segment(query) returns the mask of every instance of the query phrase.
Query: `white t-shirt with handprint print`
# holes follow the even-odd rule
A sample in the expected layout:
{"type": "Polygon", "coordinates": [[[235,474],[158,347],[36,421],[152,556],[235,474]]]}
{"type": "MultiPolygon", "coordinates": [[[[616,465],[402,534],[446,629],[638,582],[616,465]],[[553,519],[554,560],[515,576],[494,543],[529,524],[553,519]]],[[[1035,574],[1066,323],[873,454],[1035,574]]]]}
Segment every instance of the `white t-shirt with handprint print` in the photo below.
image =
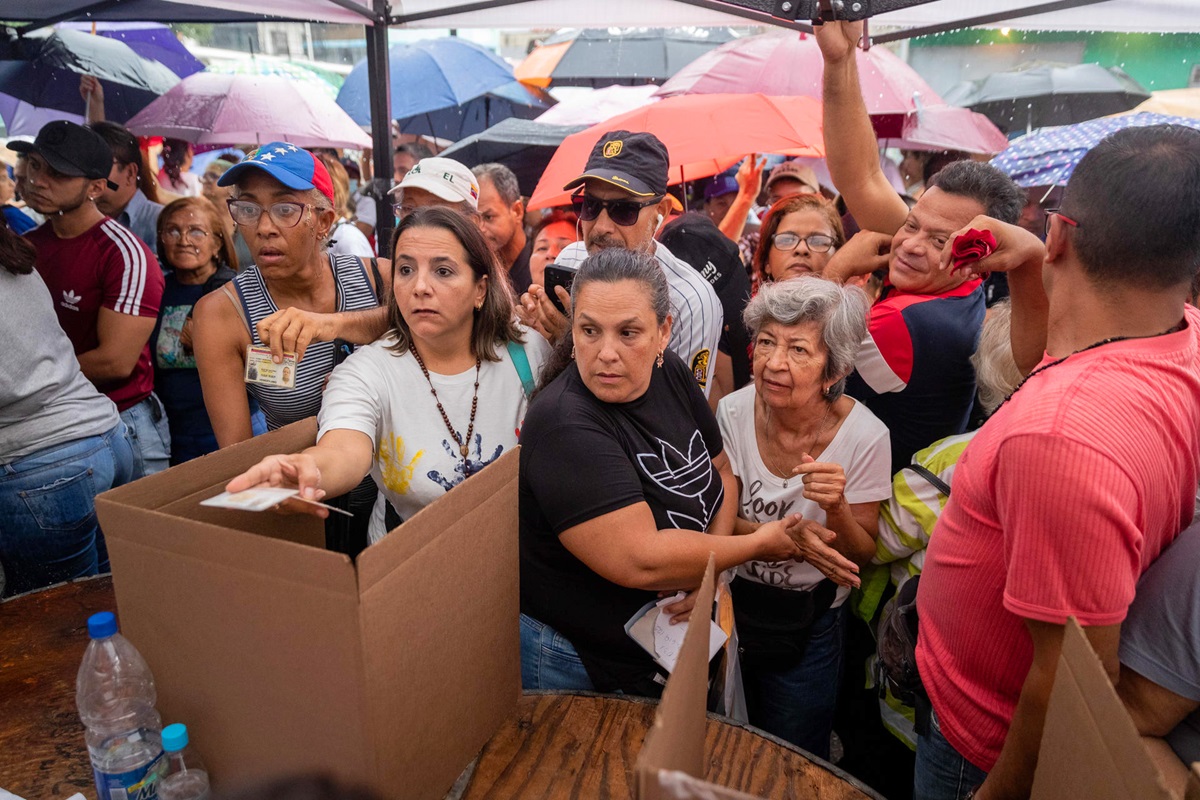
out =
{"type": "MultiPolygon", "coordinates": [[[[407,519],[465,479],[459,444],[452,439],[422,371],[411,351],[399,356],[388,348],[395,340],[389,337],[359,349],[332,372],[318,418],[318,439],[333,429],[357,430],[371,438],[374,454],[371,477],[402,518],[407,519]]],[[[506,348],[501,347],[499,362],[483,361],[479,374],[478,406],[468,452],[471,475],[478,472],[516,444],[528,405],[520,376],[506,348]]],[[[469,426],[476,371],[473,367],[457,375],[430,374],[430,379],[455,431],[464,437],[469,426]]],[[[524,349],[536,379],[550,347],[538,333],[524,330],[524,349]]],[[[372,544],[386,534],[372,525],[372,544]]]]}

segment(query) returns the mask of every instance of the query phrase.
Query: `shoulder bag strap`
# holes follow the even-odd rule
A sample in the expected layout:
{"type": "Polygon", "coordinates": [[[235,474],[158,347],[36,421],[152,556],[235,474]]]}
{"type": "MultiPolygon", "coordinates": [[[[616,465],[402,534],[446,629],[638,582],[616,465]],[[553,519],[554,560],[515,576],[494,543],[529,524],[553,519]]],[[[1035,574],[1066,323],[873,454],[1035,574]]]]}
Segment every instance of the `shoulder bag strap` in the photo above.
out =
{"type": "Polygon", "coordinates": [[[530,364],[524,346],[520,343],[510,340],[507,344],[507,348],[515,368],[520,378],[526,398],[531,396],[535,388],[535,383],[530,364]]]}
{"type": "Polygon", "coordinates": [[[943,480],[924,466],[914,463],[906,466],[910,469],[923,477],[940,492],[948,497],[951,493],[950,486],[943,480]]]}

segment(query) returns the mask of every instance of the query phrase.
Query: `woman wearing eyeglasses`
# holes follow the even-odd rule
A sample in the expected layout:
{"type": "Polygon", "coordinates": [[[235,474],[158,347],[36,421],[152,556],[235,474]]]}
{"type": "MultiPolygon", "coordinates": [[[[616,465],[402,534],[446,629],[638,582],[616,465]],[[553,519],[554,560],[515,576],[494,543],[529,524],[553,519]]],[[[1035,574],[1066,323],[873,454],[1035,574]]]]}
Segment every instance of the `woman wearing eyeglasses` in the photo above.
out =
{"type": "Polygon", "coordinates": [[[827,759],[842,658],[843,605],[852,586],[858,585],[857,568],[873,558],[880,502],[890,497],[890,445],[887,427],[864,406],[842,393],[867,328],[868,299],[860,289],[811,276],[764,284],[746,308],[744,319],[753,339],[753,383],[721,399],[717,417],[741,497],[735,532],[743,535],[795,514],[822,527],[805,529],[799,557],[788,560],[760,560],[741,565],[732,588],[750,723],[827,759]]]}
{"type": "Polygon", "coordinates": [[[756,285],[769,281],[779,281],[806,274],[822,275],[826,265],[833,255],[846,241],[841,220],[834,206],[820,195],[790,195],[776,202],[769,210],[762,223],[759,243],[752,260],[753,271],[756,285]]]}
{"type": "Polygon", "coordinates": [[[217,449],[217,442],[205,408],[193,348],[193,308],[200,298],[234,279],[237,258],[215,207],[205,198],[181,198],[168,205],[159,216],[156,229],[158,257],[166,273],[164,293],[156,326],[150,341],[155,362],[155,392],[163,402],[172,434],[171,464],[175,465],[217,449]]]}
{"type": "MultiPolygon", "coordinates": [[[[233,186],[233,197],[227,204],[230,215],[249,246],[254,263],[242,270],[234,280],[197,304],[195,314],[195,351],[206,405],[216,438],[221,448],[249,438],[253,435],[247,391],[260,403],[269,430],[318,414],[326,381],[339,359],[335,341],[299,343],[294,387],[289,388],[245,382],[247,346],[263,344],[257,324],[279,309],[291,307],[311,312],[326,313],[374,309],[390,287],[390,269],[379,270],[372,262],[353,255],[330,256],[324,246],[336,218],[332,182],[324,165],[312,153],[283,141],[264,145],[219,177],[218,186],[233,186]]],[[[374,488],[368,481],[351,502],[352,506],[373,502],[374,488]]],[[[355,518],[354,540],[365,544],[366,520],[355,518]]]]}

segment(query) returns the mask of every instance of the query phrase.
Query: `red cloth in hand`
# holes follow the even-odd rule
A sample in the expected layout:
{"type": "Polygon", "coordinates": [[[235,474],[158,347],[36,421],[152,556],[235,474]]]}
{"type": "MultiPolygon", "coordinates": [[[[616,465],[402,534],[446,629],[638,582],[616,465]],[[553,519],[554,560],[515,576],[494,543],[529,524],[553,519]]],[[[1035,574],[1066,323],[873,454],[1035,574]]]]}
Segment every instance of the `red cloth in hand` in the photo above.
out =
{"type": "Polygon", "coordinates": [[[952,263],[952,272],[985,258],[994,252],[997,242],[991,231],[971,229],[955,239],[952,245],[951,255],[952,263]]]}

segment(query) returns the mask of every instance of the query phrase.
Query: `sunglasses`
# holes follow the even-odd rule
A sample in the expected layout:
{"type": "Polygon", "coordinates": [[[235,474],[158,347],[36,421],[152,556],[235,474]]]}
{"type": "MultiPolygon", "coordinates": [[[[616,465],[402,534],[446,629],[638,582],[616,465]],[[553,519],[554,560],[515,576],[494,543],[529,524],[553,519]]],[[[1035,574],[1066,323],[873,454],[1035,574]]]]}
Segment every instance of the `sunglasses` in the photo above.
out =
{"type": "Polygon", "coordinates": [[[661,196],[645,201],[623,200],[604,200],[585,194],[572,195],[572,204],[581,221],[592,221],[598,218],[602,211],[606,211],[614,224],[623,227],[628,227],[635,224],[644,208],[658,204],[662,200],[661,196]]]}

